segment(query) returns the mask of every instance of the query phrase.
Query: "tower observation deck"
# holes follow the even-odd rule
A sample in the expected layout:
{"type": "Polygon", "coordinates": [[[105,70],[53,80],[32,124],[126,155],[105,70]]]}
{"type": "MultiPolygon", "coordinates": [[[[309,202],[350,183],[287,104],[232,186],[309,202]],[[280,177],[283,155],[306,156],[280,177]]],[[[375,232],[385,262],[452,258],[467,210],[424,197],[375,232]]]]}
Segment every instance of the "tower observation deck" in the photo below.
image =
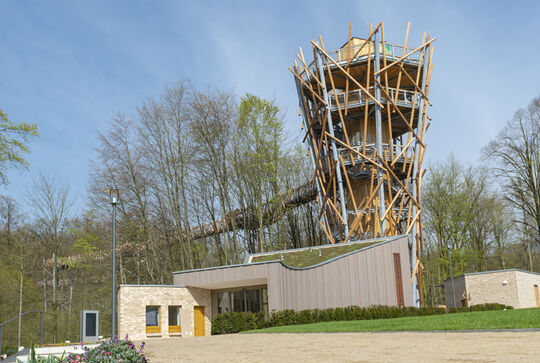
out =
{"type": "Polygon", "coordinates": [[[415,284],[421,265],[419,257],[422,246],[422,225],[420,195],[421,179],[424,173],[422,165],[426,149],[424,137],[431,121],[426,110],[431,104],[428,98],[432,68],[431,63],[433,51],[432,44],[435,39],[424,34],[420,46],[408,45],[410,22],[407,27],[403,45],[385,42],[383,23],[375,27],[371,26],[365,38],[352,37],[350,28],[347,42],[336,50],[327,50],[321,37],[312,43],[314,59],[308,63],[300,47],[292,71],[296,83],[305,141],[315,170],[313,180],[317,186],[320,209],[319,222],[330,243],[383,236],[409,235],[415,284]]]}

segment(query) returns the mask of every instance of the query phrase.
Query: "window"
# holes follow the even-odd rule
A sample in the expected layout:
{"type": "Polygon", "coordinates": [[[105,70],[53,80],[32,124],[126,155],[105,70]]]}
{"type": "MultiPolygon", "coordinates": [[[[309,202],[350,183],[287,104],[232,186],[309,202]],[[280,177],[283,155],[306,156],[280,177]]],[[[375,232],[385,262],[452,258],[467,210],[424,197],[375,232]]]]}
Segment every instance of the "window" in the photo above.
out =
{"type": "Polygon", "coordinates": [[[173,332],[177,333],[181,332],[180,319],[180,306],[169,306],[168,309],[168,316],[169,324],[168,330],[170,333],[173,332]]]}
{"type": "Polygon", "coordinates": [[[265,317],[268,317],[268,293],[267,288],[263,288],[262,290],[261,288],[262,302],[262,311],[265,317]]]}
{"type": "Polygon", "coordinates": [[[158,306],[146,306],[146,333],[159,333],[161,332],[160,325],[160,307],[158,306]]]}
{"type": "Polygon", "coordinates": [[[218,314],[227,313],[230,311],[229,296],[229,292],[221,292],[217,294],[218,310],[218,314]]]}
{"type": "Polygon", "coordinates": [[[256,289],[258,290],[247,290],[246,293],[246,301],[247,311],[250,312],[256,313],[261,311],[261,290],[256,289]]]}
{"type": "Polygon", "coordinates": [[[244,292],[245,291],[241,290],[239,291],[235,291],[231,292],[231,297],[232,309],[230,309],[234,312],[245,312],[245,305],[244,292]]]}
{"type": "Polygon", "coordinates": [[[266,287],[261,289],[246,289],[233,291],[217,292],[217,300],[218,314],[221,314],[229,312],[254,312],[252,313],[263,312],[266,316],[268,313],[268,295],[266,287]]]}

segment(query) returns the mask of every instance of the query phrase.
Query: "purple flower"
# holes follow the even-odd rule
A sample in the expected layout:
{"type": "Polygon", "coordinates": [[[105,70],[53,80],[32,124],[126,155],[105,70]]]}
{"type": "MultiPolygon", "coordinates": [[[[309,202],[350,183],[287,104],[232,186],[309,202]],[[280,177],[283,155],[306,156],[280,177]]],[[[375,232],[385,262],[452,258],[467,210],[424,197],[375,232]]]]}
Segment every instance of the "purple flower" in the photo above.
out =
{"type": "Polygon", "coordinates": [[[128,334],[126,332],[125,340],[128,340],[128,334]]]}

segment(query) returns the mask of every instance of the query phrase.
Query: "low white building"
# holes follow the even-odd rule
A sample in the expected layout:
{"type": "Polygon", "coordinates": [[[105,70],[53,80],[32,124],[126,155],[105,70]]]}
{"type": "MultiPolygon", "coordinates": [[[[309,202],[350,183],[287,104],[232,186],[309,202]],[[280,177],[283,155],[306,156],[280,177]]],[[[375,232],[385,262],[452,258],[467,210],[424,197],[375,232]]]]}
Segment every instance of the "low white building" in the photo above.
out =
{"type": "Polygon", "coordinates": [[[540,273],[533,272],[516,269],[503,270],[469,273],[460,276],[454,277],[454,283],[455,305],[452,290],[452,282],[450,278],[444,281],[445,298],[447,307],[469,307],[475,305],[489,303],[497,303],[507,305],[516,308],[523,308],[540,307],[540,273]]]}

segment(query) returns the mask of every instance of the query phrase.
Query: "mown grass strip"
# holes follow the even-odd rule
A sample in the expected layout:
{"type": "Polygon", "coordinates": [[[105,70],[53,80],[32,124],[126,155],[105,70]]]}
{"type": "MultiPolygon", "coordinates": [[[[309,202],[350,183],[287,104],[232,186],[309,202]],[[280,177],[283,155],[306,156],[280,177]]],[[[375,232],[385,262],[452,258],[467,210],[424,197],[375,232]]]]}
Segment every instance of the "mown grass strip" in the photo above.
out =
{"type": "Polygon", "coordinates": [[[497,329],[521,329],[540,328],[540,308],[523,309],[491,311],[456,313],[452,314],[386,319],[341,321],[326,322],[311,324],[282,326],[249,331],[245,333],[291,333],[314,332],[364,332],[387,331],[418,331],[441,330],[474,330],[497,329]]]}

